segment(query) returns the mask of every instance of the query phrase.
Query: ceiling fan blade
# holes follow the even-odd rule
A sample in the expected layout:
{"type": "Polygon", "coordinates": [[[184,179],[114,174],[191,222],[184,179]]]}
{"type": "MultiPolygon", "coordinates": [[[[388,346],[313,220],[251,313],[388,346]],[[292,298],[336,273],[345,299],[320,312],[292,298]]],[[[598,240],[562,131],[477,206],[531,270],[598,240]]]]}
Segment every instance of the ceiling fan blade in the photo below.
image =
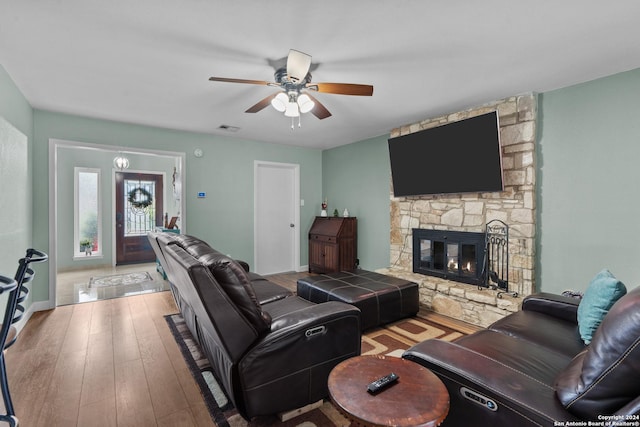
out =
{"type": "Polygon", "coordinates": [[[327,93],[347,95],[366,96],[372,96],[373,92],[373,86],[360,84],[336,83],[311,83],[307,85],[307,89],[316,90],[322,93],[327,93]]]}
{"type": "Polygon", "coordinates": [[[291,49],[288,56],[287,61],[287,73],[290,79],[298,82],[302,82],[307,75],[309,71],[311,64],[311,56],[302,52],[292,49],[291,49]]]}
{"type": "Polygon", "coordinates": [[[235,83],[253,84],[258,85],[270,85],[271,83],[266,81],[260,80],[256,80],[238,79],[234,78],[214,77],[210,77],[209,80],[212,81],[228,82],[235,83]]]}
{"type": "Polygon", "coordinates": [[[266,97],[257,103],[255,104],[245,111],[247,113],[256,113],[268,106],[273,98],[279,94],[275,93],[266,97]]]}
{"type": "Polygon", "coordinates": [[[332,115],[324,105],[320,103],[317,99],[308,93],[306,93],[309,97],[315,103],[314,107],[309,111],[319,119],[324,119],[331,116],[332,115]]]}

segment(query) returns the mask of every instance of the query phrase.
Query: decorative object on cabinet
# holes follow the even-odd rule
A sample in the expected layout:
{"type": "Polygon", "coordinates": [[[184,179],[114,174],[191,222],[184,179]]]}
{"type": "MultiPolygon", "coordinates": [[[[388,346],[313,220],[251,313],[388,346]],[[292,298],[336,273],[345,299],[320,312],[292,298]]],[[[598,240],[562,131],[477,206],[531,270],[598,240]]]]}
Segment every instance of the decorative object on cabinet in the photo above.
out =
{"type": "Polygon", "coordinates": [[[345,271],[356,269],[357,264],[357,221],[356,217],[316,217],[312,226],[309,232],[309,272],[316,273],[329,273],[346,270],[345,271]]]}
{"type": "Polygon", "coordinates": [[[322,203],[321,217],[327,217],[327,209],[328,203],[327,205],[327,200],[326,197],[322,203]]]}

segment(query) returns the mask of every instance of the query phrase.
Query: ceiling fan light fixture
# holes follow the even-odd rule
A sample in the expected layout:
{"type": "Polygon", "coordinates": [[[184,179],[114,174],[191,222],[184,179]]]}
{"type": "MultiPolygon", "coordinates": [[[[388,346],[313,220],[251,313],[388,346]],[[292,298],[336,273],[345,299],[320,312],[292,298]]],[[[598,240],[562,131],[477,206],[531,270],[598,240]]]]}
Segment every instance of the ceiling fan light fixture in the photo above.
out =
{"type": "Polygon", "coordinates": [[[288,97],[284,92],[280,92],[279,94],[274,97],[271,101],[271,106],[272,104],[273,108],[280,112],[285,112],[287,108],[287,105],[289,101],[288,97]]]}
{"type": "Polygon", "coordinates": [[[295,102],[288,102],[286,106],[286,111],[285,109],[284,115],[288,117],[299,117],[300,113],[300,111],[297,103],[295,102]]]}
{"type": "Polygon", "coordinates": [[[312,110],[315,105],[315,103],[308,95],[303,93],[298,97],[297,101],[299,108],[300,113],[306,113],[312,110]]]}
{"type": "Polygon", "coordinates": [[[305,91],[313,91],[321,93],[344,95],[365,96],[373,96],[373,86],[369,85],[345,83],[312,83],[311,68],[312,56],[291,48],[287,57],[286,66],[281,65],[275,70],[273,82],[261,80],[253,80],[210,76],[209,81],[262,85],[279,88],[278,93],[267,96],[246,110],[245,113],[256,113],[263,110],[270,104],[279,112],[290,118],[294,128],[294,119],[298,117],[298,127],[300,127],[300,119],[302,114],[309,112],[320,120],[328,118],[332,115],[322,103],[305,91]]]}

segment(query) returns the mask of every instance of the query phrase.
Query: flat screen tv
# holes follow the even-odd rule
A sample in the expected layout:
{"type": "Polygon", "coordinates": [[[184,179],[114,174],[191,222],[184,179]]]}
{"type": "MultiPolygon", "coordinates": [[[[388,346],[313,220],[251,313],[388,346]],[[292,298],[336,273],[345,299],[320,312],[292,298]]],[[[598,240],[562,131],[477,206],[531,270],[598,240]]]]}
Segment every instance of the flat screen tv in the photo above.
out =
{"type": "Polygon", "coordinates": [[[396,197],[435,194],[482,192],[498,192],[504,190],[498,115],[496,111],[486,114],[397,137],[388,140],[394,194],[396,197]]]}

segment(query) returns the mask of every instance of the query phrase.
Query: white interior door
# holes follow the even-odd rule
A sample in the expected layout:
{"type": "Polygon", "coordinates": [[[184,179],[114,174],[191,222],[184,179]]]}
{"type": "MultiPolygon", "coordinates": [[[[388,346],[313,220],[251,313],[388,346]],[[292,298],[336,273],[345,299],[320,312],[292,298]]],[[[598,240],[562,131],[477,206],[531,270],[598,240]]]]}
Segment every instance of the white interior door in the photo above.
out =
{"type": "Polygon", "coordinates": [[[254,169],[254,198],[255,202],[254,237],[254,250],[255,270],[259,275],[272,274],[297,270],[299,262],[299,165],[256,161],[254,169]]]}

